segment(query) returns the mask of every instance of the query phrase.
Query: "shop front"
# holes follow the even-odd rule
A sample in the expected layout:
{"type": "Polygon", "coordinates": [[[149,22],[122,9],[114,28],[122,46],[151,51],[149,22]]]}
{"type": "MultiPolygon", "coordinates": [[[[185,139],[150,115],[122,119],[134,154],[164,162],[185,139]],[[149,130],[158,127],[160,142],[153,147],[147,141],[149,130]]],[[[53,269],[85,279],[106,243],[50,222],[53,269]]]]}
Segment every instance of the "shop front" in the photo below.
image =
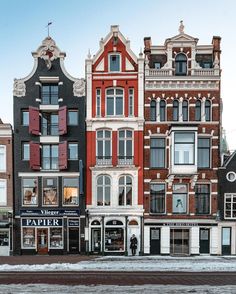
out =
{"type": "Polygon", "coordinates": [[[4,211],[0,211],[0,256],[8,256],[11,254],[12,250],[12,246],[11,242],[12,238],[12,212],[4,211]]]}

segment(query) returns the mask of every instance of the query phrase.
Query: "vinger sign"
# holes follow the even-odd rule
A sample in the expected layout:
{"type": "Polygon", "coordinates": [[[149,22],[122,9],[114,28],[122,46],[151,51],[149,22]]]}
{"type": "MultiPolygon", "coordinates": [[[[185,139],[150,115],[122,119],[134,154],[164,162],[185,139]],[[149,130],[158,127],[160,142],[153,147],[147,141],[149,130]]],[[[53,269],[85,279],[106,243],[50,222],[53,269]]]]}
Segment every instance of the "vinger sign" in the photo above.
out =
{"type": "Polygon", "coordinates": [[[39,227],[53,227],[62,226],[62,219],[56,219],[52,218],[48,219],[40,218],[34,219],[31,218],[27,219],[22,219],[22,226],[39,227]]]}

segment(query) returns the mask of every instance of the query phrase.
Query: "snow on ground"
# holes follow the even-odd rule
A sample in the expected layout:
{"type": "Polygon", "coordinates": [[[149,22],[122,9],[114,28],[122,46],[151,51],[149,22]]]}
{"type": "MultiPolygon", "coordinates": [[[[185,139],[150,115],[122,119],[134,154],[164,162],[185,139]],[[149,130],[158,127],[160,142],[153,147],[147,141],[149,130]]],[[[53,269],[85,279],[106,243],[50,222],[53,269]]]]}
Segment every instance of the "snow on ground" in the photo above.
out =
{"type": "Polygon", "coordinates": [[[0,264],[0,272],[3,271],[187,271],[185,272],[194,271],[198,272],[217,271],[224,271],[228,272],[232,271],[236,271],[236,258],[231,256],[227,257],[197,256],[199,257],[174,257],[146,256],[124,257],[106,256],[86,261],[82,261],[75,264],[65,263],[42,264],[38,265],[30,265],[26,264],[20,265],[16,265],[0,264]]]}
{"type": "Polygon", "coordinates": [[[12,284],[8,285],[1,285],[0,292],[2,294],[30,294],[28,293],[37,294],[47,293],[56,294],[75,294],[82,293],[105,294],[109,293],[130,294],[173,294],[171,293],[180,294],[194,293],[201,294],[229,294],[236,293],[236,286],[226,285],[228,286],[210,286],[206,285],[200,286],[194,286],[172,285],[153,285],[131,286],[102,285],[94,286],[64,286],[58,285],[36,284],[23,285],[21,284],[12,284]]]}

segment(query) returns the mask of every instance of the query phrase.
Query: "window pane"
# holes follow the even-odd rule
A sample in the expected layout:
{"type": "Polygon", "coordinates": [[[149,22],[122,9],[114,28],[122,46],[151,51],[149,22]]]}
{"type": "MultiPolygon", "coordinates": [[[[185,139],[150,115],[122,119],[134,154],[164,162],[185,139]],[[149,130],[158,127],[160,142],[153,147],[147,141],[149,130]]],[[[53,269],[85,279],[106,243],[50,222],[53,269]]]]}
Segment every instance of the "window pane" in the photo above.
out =
{"type": "MultiPolygon", "coordinates": [[[[29,143],[23,143],[22,150],[22,159],[25,160],[29,160],[30,156],[30,154],[29,143]]],[[[1,160],[1,155],[0,158],[1,160]]]]}
{"type": "Polygon", "coordinates": [[[180,142],[189,143],[193,143],[194,141],[194,133],[175,133],[175,143],[182,143],[180,142]]]}
{"type": "Polygon", "coordinates": [[[50,246],[51,248],[60,249],[60,248],[63,249],[63,241],[62,228],[50,228],[50,246]]]}
{"type": "Polygon", "coordinates": [[[78,111],[74,111],[70,110],[68,112],[68,125],[78,125],[78,111]]]}
{"type": "Polygon", "coordinates": [[[196,186],[195,184],[195,203],[196,213],[199,214],[209,214],[210,210],[210,186],[205,184],[200,184],[202,185],[197,184],[196,186]]]}
{"type": "Polygon", "coordinates": [[[63,203],[65,204],[74,205],[78,205],[79,203],[79,199],[78,178],[64,178],[63,181],[63,203]]]}
{"type": "Polygon", "coordinates": [[[27,111],[22,111],[22,125],[27,126],[29,125],[29,112],[27,111]]]}
{"type": "Polygon", "coordinates": [[[43,178],[43,205],[57,205],[58,201],[57,184],[57,178],[43,178]]]}
{"type": "Polygon", "coordinates": [[[110,55],[110,71],[120,71],[120,56],[116,54],[117,55],[110,55]]]}
{"type": "Polygon", "coordinates": [[[23,228],[22,236],[23,248],[34,248],[35,246],[35,228],[23,228]]]}
{"type": "Polygon", "coordinates": [[[67,159],[73,160],[77,160],[78,158],[78,144],[74,143],[70,143],[68,144],[69,154],[69,158],[67,159]]]}
{"type": "Polygon", "coordinates": [[[112,97],[107,97],[107,115],[114,115],[114,98],[112,97]]]}
{"type": "Polygon", "coordinates": [[[23,178],[22,181],[22,193],[23,205],[36,205],[38,201],[38,194],[37,179],[35,178],[23,178]]]}
{"type": "Polygon", "coordinates": [[[187,195],[185,194],[173,194],[173,196],[172,209],[173,213],[186,213],[186,201],[187,195]]]}
{"type": "Polygon", "coordinates": [[[165,185],[163,184],[152,184],[150,187],[150,212],[153,213],[164,213],[165,211],[165,185]]]}
{"type": "Polygon", "coordinates": [[[116,97],[116,115],[122,115],[123,113],[123,97],[116,97]]]}

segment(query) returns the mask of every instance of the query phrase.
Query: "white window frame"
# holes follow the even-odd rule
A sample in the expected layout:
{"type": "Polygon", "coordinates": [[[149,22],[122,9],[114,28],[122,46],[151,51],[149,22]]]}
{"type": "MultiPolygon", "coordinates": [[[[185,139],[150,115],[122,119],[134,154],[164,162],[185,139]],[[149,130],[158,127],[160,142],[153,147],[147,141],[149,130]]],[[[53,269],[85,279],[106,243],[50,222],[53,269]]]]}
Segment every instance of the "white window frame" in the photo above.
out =
{"type": "Polygon", "coordinates": [[[120,152],[119,148],[120,136],[120,132],[123,131],[125,132],[125,136],[122,138],[121,136],[121,140],[124,141],[124,155],[122,155],[126,158],[128,156],[127,153],[127,146],[126,142],[129,140],[132,140],[132,154],[131,152],[132,161],[134,161],[134,131],[131,129],[119,129],[118,132],[118,141],[117,139],[118,146],[117,151],[118,149],[118,162],[119,160],[120,152]],[[131,131],[132,135],[132,137],[127,137],[126,133],[127,131],[131,131]]]}
{"type": "Polygon", "coordinates": [[[0,206],[6,206],[7,204],[7,180],[5,179],[0,179],[0,187],[1,191],[5,194],[4,197],[5,197],[5,201],[0,202],[0,206]]]}
{"type": "Polygon", "coordinates": [[[0,164],[0,172],[6,172],[6,145],[0,145],[0,149],[1,157],[3,153],[3,167],[2,169],[0,164]]]}
{"type": "Polygon", "coordinates": [[[106,106],[105,104],[106,112],[106,116],[111,117],[117,116],[119,117],[123,117],[124,115],[125,102],[124,95],[124,88],[118,87],[110,87],[112,88],[107,88],[106,91],[106,106]],[[122,97],[123,101],[123,105],[122,114],[117,114],[116,111],[116,99],[118,95],[118,97],[121,96],[116,94],[116,90],[122,90],[123,92],[122,97]],[[108,96],[111,96],[107,94],[107,90],[108,91],[110,90],[114,90],[113,99],[114,99],[113,104],[113,114],[107,114],[107,100],[108,96]]]}
{"type": "Polygon", "coordinates": [[[103,157],[107,156],[105,154],[105,143],[106,141],[110,141],[110,156],[112,161],[112,131],[109,129],[97,129],[96,132],[96,159],[99,155],[98,154],[98,141],[102,141],[103,151],[102,149],[103,153],[102,155],[103,157]],[[103,136],[100,138],[99,139],[97,135],[99,131],[102,131],[103,132],[103,136]],[[105,137],[105,133],[107,130],[110,134],[110,139],[105,137]]]}
{"type": "Polygon", "coordinates": [[[233,198],[236,197],[236,193],[225,193],[224,196],[224,218],[227,219],[236,219],[236,215],[234,218],[233,213],[233,203],[235,203],[236,205],[236,202],[233,202],[233,198]],[[226,216],[226,198],[230,198],[231,202],[230,200],[230,217],[226,216]]]}
{"type": "Polygon", "coordinates": [[[129,91],[128,94],[128,116],[129,116],[133,117],[134,115],[134,88],[129,88],[128,91],[129,91]],[[132,103],[130,102],[132,99],[132,103]]]}
{"type": "Polygon", "coordinates": [[[101,117],[101,88],[97,88],[96,91],[96,115],[97,117],[101,117]]]}
{"type": "Polygon", "coordinates": [[[96,206],[99,207],[111,207],[112,205],[112,184],[111,177],[109,175],[105,174],[101,174],[97,176],[96,181],[96,206]],[[106,187],[110,187],[110,205],[105,205],[105,189],[106,187]],[[102,205],[98,205],[98,200],[97,196],[98,194],[97,192],[98,186],[101,187],[102,187],[102,193],[103,191],[102,195],[103,195],[102,205]],[[98,185],[98,179],[99,177],[103,177],[102,184],[103,185],[98,185]],[[108,177],[110,181],[110,185],[106,185],[105,182],[105,177],[108,177]]]}
{"type": "Polygon", "coordinates": [[[175,215],[187,215],[189,210],[189,189],[188,184],[183,183],[181,184],[182,183],[178,183],[173,185],[172,201],[172,213],[175,215]],[[174,193],[174,186],[178,186],[179,185],[185,185],[186,187],[186,193],[183,194],[186,194],[186,211],[184,212],[174,212],[173,209],[173,196],[174,194],[177,195],[182,193],[174,193]]]}
{"type": "Polygon", "coordinates": [[[121,207],[121,206],[124,207],[131,207],[133,204],[133,177],[131,175],[127,174],[125,174],[121,175],[118,179],[118,206],[121,207]],[[124,205],[119,205],[119,188],[122,187],[124,188],[124,205]],[[127,204],[127,200],[126,196],[127,192],[127,187],[131,187],[132,191],[131,196],[131,204],[127,204]],[[127,185],[126,182],[126,178],[129,177],[131,178],[131,185],[127,185]],[[120,185],[119,182],[122,177],[124,178],[124,184],[120,185]]]}
{"type": "Polygon", "coordinates": [[[122,66],[121,54],[116,52],[112,52],[108,54],[108,72],[114,73],[119,72],[123,71],[122,70],[121,66],[122,66]],[[111,56],[112,56],[115,55],[119,56],[119,71],[111,71],[110,68],[110,60],[111,56]]]}

